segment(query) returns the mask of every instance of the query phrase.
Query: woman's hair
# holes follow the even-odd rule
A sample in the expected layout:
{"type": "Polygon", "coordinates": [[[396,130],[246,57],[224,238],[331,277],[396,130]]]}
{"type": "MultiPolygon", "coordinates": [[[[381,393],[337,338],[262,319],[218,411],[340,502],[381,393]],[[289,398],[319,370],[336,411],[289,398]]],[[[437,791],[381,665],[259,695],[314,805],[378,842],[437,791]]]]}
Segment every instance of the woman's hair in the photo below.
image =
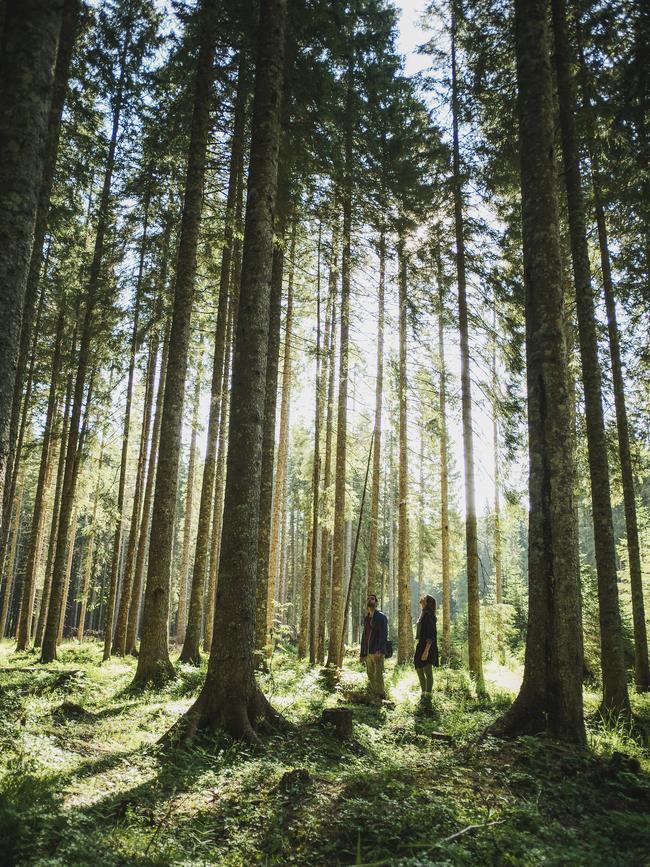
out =
{"type": "Polygon", "coordinates": [[[429,611],[435,615],[436,613],[436,601],[434,597],[430,595],[426,595],[420,598],[424,599],[425,605],[425,610],[429,611]]]}

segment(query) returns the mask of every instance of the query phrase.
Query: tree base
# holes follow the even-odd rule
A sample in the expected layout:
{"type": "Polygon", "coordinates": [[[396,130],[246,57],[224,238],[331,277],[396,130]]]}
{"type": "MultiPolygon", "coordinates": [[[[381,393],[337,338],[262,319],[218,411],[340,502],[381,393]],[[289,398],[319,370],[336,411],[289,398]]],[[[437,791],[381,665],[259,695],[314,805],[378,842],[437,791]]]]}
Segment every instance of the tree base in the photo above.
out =
{"type": "Polygon", "coordinates": [[[158,689],[163,687],[177,676],[173,664],[168,660],[159,660],[141,670],[138,668],[129,688],[134,691],[141,691],[148,688],[158,689]]]}
{"type": "Polygon", "coordinates": [[[202,660],[200,650],[196,648],[185,650],[185,646],[184,644],[179,658],[179,662],[185,664],[200,667],[202,660]]]}
{"type": "Polygon", "coordinates": [[[259,688],[255,687],[252,697],[247,703],[244,699],[230,701],[220,706],[215,705],[213,697],[204,689],[187,713],[159,740],[164,746],[173,747],[187,745],[199,734],[218,730],[223,731],[235,739],[256,745],[261,743],[257,732],[270,733],[289,726],[283,717],[274,710],[259,688]]]}

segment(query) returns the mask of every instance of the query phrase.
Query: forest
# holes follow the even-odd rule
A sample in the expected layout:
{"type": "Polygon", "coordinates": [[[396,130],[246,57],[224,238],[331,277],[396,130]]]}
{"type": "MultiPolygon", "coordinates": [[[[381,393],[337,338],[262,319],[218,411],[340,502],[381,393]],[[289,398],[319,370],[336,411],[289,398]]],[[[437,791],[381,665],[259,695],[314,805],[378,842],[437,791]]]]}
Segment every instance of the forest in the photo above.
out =
{"type": "Polygon", "coordinates": [[[0,0],[0,864],[5,865],[401,865],[650,866],[650,6],[638,0],[0,0]]]}

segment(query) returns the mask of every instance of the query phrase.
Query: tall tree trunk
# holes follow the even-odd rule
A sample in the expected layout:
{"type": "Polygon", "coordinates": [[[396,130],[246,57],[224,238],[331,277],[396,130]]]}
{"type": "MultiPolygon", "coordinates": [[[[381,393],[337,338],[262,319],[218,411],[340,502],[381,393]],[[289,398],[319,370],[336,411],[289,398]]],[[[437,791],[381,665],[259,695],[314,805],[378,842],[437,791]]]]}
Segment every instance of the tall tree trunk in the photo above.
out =
{"type": "Polygon", "coordinates": [[[0,59],[0,79],[3,84],[0,93],[0,284],[3,288],[0,298],[0,320],[3,324],[0,339],[0,503],[4,503],[4,485],[10,483],[10,425],[28,273],[34,238],[39,199],[47,156],[47,145],[56,61],[63,16],[63,4],[54,4],[46,0],[7,0],[2,35],[3,44],[0,59]]]}
{"type": "MultiPolygon", "coordinates": [[[[182,645],[185,639],[187,620],[187,592],[189,573],[189,563],[191,543],[192,518],[194,491],[194,482],[196,470],[196,460],[200,397],[202,374],[202,365],[199,361],[196,377],[194,400],[191,427],[191,437],[186,488],[184,523],[180,571],[179,592],[176,632],[176,645],[182,645]]],[[[203,587],[201,583],[198,611],[191,613],[197,615],[198,625],[197,633],[200,637],[201,611],[201,604],[203,600],[203,587]]]]}
{"type": "Polygon", "coordinates": [[[135,368],[139,342],[140,310],[147,240],[150,199],[150,193],[148,189],[145,195],[142,238],[140,248],[138,273],[134,295],[134,309],[126,394],[126,401],[123,424],[121,457],[116,508],[117,516],[114,530],[109,590],[107,602],[103,656],[104,662],[110,658],[112,642],[116,599],[122,550],[124,515],[123,517],[130,434],[132,400],[135,368]]]}
{"type": "Polygon", "coordinates": [[[450,568],[449,508],[448,477],[448,438],[446,409],[447,391],[444,337],[444,290],[441,252],[439,243],[436,249],[436,264],[439,306],[438,319],[439,390],[439,418],[440,430],[439,449],[440,471],[441,521],[441,577],[442,585],[443,657],[448,663],[451,650],[451,591],[450,568]]]}
{"type": "MultiPolygon", "coordinates": [[[[332,234],[332,240],[328,291],[330,310],[330,328],[327,343],[327,372],[328,370],[324,453],[323,488],[324,496],[328,496],[331,482],[332,448],[334,409],[336,325],[336,303],[338,276],[338,253],[339,239],[338,222],[335,222],[332,234]]],[[[332,536],[324,523],[321,532],[321,577],[320,592],[317,661],[322,664],[325,659],[325,640],[327,601],[330,594],[331,572],[330,541],[332,536]]]]}
{"type": "Polygon", "coordinates": [[[174,295],[169,350],[152,514],[151,536],[155,543],[150,550],[144,603],[143,630],[134,685],[141,688],[149,684],[161,684],[174,675],[168,649],[168,620],[174,520],[175,516],[184,395],[192,312],[195,290],[197,250],[203,199],[203,188],[207,146],[211,125],[212,85],[219,5],[217,0],[203,0],[199,12],[200,44],[194,87],[193,107],[174,295]]]}
{"type": "Polygon", "coordinates": [[[135,655],[138,629],[140,617],[141,602],[145,563],[147,558],[153,500],[153,491],[157,468],[157,462],[166,378],[168,366],[170,330],[166,327],[161,359],[160,372],[153,428],[149,450],[147,476],[143,498],[143,504],[140,522],[138,542],[126,633],[125,654],[135,655]]]}
{"type": "MultiPolygon", "coordinates": [[[[287,474],[287,462],[289,439],[289,422],[292,364],[293,290],[294,268],[291,263],[288,279],[282,381],[282,393],[280,409],[278,453],[275,477],[275,486],[273,494],[273,508],[269,560],[269,575],[265,613],[265,635],[263,647],[267,646],[267,652],[272,649],[276,592],[279,581],[279,553],[280,525],[282,509],[282,492],[287,474]]],[[[256,619],[256,649],[260,649],[257,643],[260,639],[256,619]]],[[[291,261],[295,252],[292,248],[291,261]]]]}
{"type": "Polygon", "coordinates": [[[585,209],[580,169],[580,158],[575,121],[576,101],[572,69],[572,54],[567,32],[565,0],[551,0],[562,149],[570,234],[585,404],[586,426],[591,487],[595,553],[598,588],[603,701],[602,710],[607,714],[630,716],[630,711],[618,593],[616,551],[612,515],[607,444],[603,409],[602,386],[587,238],[585,209]]]}
{"type": "Polygon", "coordinates": [[[66,560],[64,584],[63,594],[58,623],[57,636],[57,645],[61,645],[63,638],[63,631],[65,619],[67,611],[67,603],[71,580],[71,574],[78,523],[78,507],[75,505],[72,516],[66,560]]]}
{"type": "Polygon", "coordinates": [[[61,430],[57,473],[53,503],[43,589],[36,631],[35,646],[42,646],[46,620],[50,601],[52,573],[57,542],[61,499],[62,493],[70,420],[72,397],[73,377],[71,372],[68,377],[64,402],[64,412],[61,430]]]}
{"type": "Polygon", "coordinates": [[[502,550],[501,527],[499,426],[498,415],[498,384],[496,358],[497,324],[496,298],[495,296],[493,311],[493,324],[491,370],[493,438],[494,494],[494,562],[495,588],[495,600],[497,607],[497,650],[500,663],[505,664],[505,655],[502,613],[501,606],[503,602],[502,577],[502,550]]]}
{"type": "Polygon", "coordinates": [[[480,604],[478,574],[477,518],[475,501],[474,456],[468,317],[466,283],[463,201],[459,140],[459,105],[456,52],[456,0],[453,0],[451,49],[452,55],[453,170],[453,188],[459,323],[461,355],[461,392],[465,488],[466,532],[466,562],[467,576],[469,669],[476,682],[479,692],[484,691],[480,622],[480,604]]]}
{"type": "Polygon", "coordinates": [[[83,568],[83,580],[77,630],[77,638],[79,642],[83,641],[84,634],[89,592],[94,574],[97,530],[97,516],[106,437],[106,425],[104,425],[101,434],[97,464],[97,472],[90,525],[91,529],[87,539],[87,547],[85,561],[83,568]]]}
{"type": "Polygon", "coordinates": [[[369,536],[368,549],[368,570],[367,593],[377,593],[377,559],[379,503],[381,456],[381,433],[383,390],[383,357],[385,306],[385,276],[386,254],[385,227],[381,227],[379,242],[379,276],[378,299],[377,352],[375,394],[373,461],[369,536]]]}
{"type": "Polygon", "coordinates": [[[231,294],[229,306],[221,397],[217,459],[215,474],[214,503],[207,597],[205,608],[203,649],[209,654],[212,642],[217,580],[220,553],[225,481],[225,465],[228,437],[230,368],[232,351],[235,299],[231,294]]]}
{"type": "Polygon", "coordinates": [[[119,126],[125,87],[127,58],[130,46],[130,31],[126,31],[120,54],[120,69],[113,112],[111,133],[99,206],[95,242],[86,295],[86,302],[80,342],[68,440],[55,555],[54,560],[48,613],[43,640],[41,660],[45,664],[56,659],[56,638],[63,591],[68,539],[75,496],[76,477],[76,456],[80,435],[80,424],[83,399],[94,334],[94,314],[99,294],[105,239],[109,226],[109,206],[119,126]]]}
{"type": "Polygon", "coordinates": [[[332,580],[330,622],[330,636],[327,664],[338,668],[342,666],[343,650],[341,643],[344,615],[343,586],[345,550],[346,467],[347,445],[347,414],[349,351],[349,318],[351,269],[353,122],[353,60],[350,60],[347,72],[348,80],[347,86],[344,153],[344,176],[342,193],[343,213],[343,239],[341,277],[340,334],[338,403],[335,475],[335,489],[332,580]]]}
{"type": "MultiPolygon", "coordinates": [[[[285,162],[283,169],[281,160],[278,182],[278,203],[275,232],[281,243],[274,248],[271,280],[269,333],[262,453],[258,552],[255,627],[255,642],[258,666],[264,664],[263,648],[270,642],[267,634],[268,606],[272,607],[275,582],[270,593],[269,584],[269,573],[271,551],[271,528],[273,504],[273,473],[275,450],[275,438],[281,319],[282,286],[284,269],[284,250],[282,244],[286,228],[288,187],[289,179],[285,162]]],[[[291,233],[289,283],[293,284],[296,226],[294,221],[291,233]]]]}
{"type": "Polygon", "coordinates": [[[320,481],[321,468],[320,441],[324,403],[324,364],[321,355],[321,257],[322,223],[319,222],[317,253],[317,300],[316,343],[315,420],[314,427],[314,447],[312,477],[312,512],[310,574],[309,642],[310,665],[316,664],[318,638],[317,629],[320,583],[318,549],[319,535],[320,481]]]}
{"type": "Polygon", "coordinates": [[[418,501],[418,569],[417,573],[418,591],[418,599],[422,597],[424,590],[424,547],[425,525],[424,517],[425,497],[425,483],[424,472],[425,450],[424,442],[425,436],[424,420],[421,416],[420,420],[419,443],[419,478],[418,501]]]}
{"type": "Polygon", "coordinates": [[[546,0],[515,0],[515,40],[516,44],[525,295],[529,454],[529,610],[523,685],[514,703],[491,730],[499,735],[546,730],[554,737],[583,745],[585,741],[582,692],[583,661],[579,574],[576,549],[573,484],[575,471],[570,424],[570,401],[562,308],[562,274],[553,136],[554,112],[546,0]]]}
{"type": "Polygon", "coordinates": [[[152,326],[153,333],[149,350],[146,378],[143,415],[131,519],[125,559],[125,563],[115,627],[112,652],[123,657],[126,652],[126,636],[135,569],[138,537],[142,507],[143,492],[145,485],[146,461],[152,422],[159,339],[158,325],[155,321],[152,326]]]}
{"type": "MultiPolygon", "coordinates": [[[[49,213],[50,200],[57,154],[62,114],[68,83],[70,63],[77,32],[80,6],[80,0],[64,0],[48,118],[42,176],[39,190],[33,240],[25,291],[25,302],[21,327],[10,423],[10,451],[8,463],[9,485],[5,490],[5,509],[12,500],[21,449],[15,444],[22,399],[25,406],[29,403],[27,393],[23,400],[23,385],[28,354],[32,339],[35,309],[42,263],[44,242],[49,213]]],[[[0,549],[0,563],[3,558],[0,549]]]]}
{"type": "Polygon", "coordinates": [[[249,89],[246,57],[242,49],[239,62],[237,93],[234,110],[223,247],[222,252],[211,389],[211,399],[208,426],[206,452],[199,509],[195,555],[192,577],[188,627],[180,657],[181,661],[196,664],[200,664],[201,610],[203,605],[206,574],[208,570],[209,538],[214,502],[215,478],[220,418],[224,402],[224,364],[226,352],[226,335],[229,311],[229,299],[238,188],[242,181],[240,175],[245,139],[246,103],[249,89]]]}
{"type": "Polygon", "coordinates": [[[60,308],[52,357],[50,385],[39,472],[34,498],[34,507],[27,551],[20,619],[17,632],[17,650],[25,650],[29,644],[33,609],[33,601],[38,568],[38,559],[45,507],[45,491],[51,454],[51,445],[58,393],[58,384],[62,358],[62,344],[65,321],[65,305],[62,300],[60,308]]]}
{"type": "Polygon", "coordinates": [[[408,469],[407,371],[407,266],[403,238],[399,238],[398,245],[399,292],[399,369],[398,386],[399,408],[399,477],[398,570],[398,646],[397,661],[398,665],[405,664],[411,657],[413,650],[413,635],[411,609],[409,537],[409,519],[408,496],[409,492],[408,469]]]}
{"type": "Polygon", "coordinates": [[[303,565],[300,601],[301,606],[298,635],[298,658],[303,659],[307,656],[309,640],[309,621],[311,586],[311,570],[313,535],[311,525],[312,518],[310,509],[309,513],[306,517],[306,544],[305,557],[303,565]]]}
{"type": "Polygon", "coordinates": [[[17,485],[17,490],[15,499],[14,514],[11,531],[9,538],[10,542],[8,552],[3,603],[0,613],[0,640],[4,637],[15,578],[16,558],[20,534],[20,530],[25,477],[22,470],[17,485]]]}
{"type": "Polygon", "coordinates": [[[648,656],[648,646],[634,478],[625,392],[615,294],[612,276],[607,226],[600,183],[600,157],[595,140],[589,82],[582,47],[579,41],[580,65],[587,134],[587,143],[591,166],[591,175],[604,295],[607,315],[608,333],[611,362],[624,507],[632,603],[635,653],[635,682],[638,693],[650,690],[650,666],[648,656]]]}
{"type": "Polygon", "coordinates": [[[233,364],[229,442],[221,551],[213,638],[206,680],[200,695],[182,722],[184,736],[191,736],[197,728],[221,726],[233,736],[252,741],[257,739],[254,728],[262,718],[271,719],[274,713],[254,681],[255,613],[263,423],[269,326],[270,287],[273,253],[273,229],[277,179],[286,13],[286,0],[263,0],[260,4],[259,40],[256,70],[239,309],[233,364]]]}

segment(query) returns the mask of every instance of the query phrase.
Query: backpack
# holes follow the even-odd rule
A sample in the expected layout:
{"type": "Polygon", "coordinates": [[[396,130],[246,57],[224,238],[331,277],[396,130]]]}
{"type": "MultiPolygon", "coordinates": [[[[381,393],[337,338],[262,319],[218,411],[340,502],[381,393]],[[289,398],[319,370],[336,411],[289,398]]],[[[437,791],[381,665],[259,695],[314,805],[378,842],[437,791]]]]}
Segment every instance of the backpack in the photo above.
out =
{"type": "Polygon", "coordinates": [[[386,643],[386,647],[385,658],[388,659],[392,657],[393,655],[393,647],[391,639],[387,639],[386,643]]]}

